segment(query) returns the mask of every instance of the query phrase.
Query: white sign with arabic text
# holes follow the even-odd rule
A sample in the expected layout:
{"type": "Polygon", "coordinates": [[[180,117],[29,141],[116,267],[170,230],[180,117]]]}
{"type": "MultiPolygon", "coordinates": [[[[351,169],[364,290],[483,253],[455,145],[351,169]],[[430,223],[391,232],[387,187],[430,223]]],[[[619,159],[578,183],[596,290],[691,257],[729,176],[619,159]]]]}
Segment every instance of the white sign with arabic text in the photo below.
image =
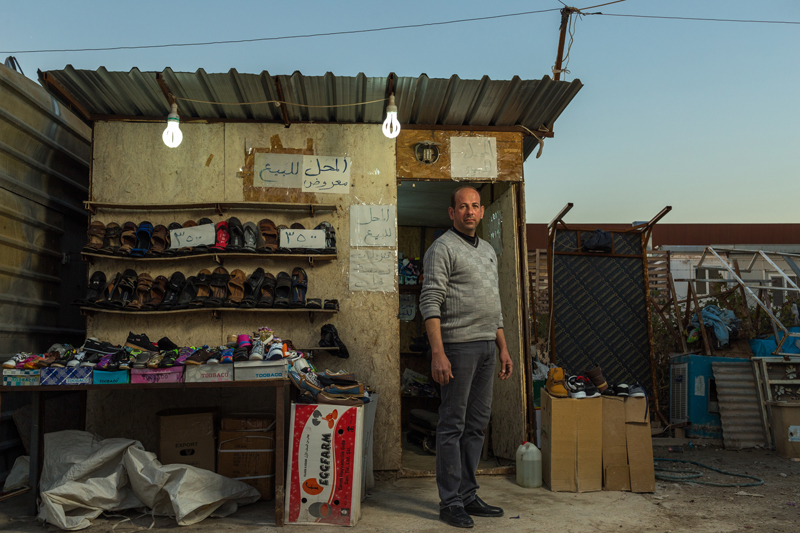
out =
{"type": "Polygon", "coordinates": [[[349,287],[351,291],[395,292],[395,275],[397,271],[397,251],[360,250],[350,249],[349,278],[349,287]]]}
{"type": "Polygon", "coordinates": [[[350,209],[350,247],[368,246],[383,247],[396,247],[396,205],[352,205],[350,209]]]}

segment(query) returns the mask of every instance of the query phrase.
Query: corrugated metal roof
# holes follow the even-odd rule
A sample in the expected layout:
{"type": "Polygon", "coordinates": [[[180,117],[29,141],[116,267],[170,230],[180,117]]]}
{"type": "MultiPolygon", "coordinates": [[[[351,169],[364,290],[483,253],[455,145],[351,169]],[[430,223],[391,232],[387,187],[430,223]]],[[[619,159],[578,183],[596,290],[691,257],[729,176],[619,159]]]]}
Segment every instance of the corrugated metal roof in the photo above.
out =
{"type": "Polygon", "coordinates": [[[762,446],[766,445],[763,426],[760,414],[752,364],[749,360],[741,362],[712,362],[723,432],[723,440],[726,449],[738,449],[762,446]]]}
{"type": "MultiPolygon", "coordinates": [[[[394,77],[394,91],[400,124],[460,126],[493,126],[506,127],[522,125],[534,132],[543,128],[551,132],[556,120],[582,87],[580,80],[554,81],[546,76],[540,80],[523,80],[516,76],[510,80],[492,80],[485,76],[479,80],[463,80],[456,76],[446,79],[430,78],[424,74],[418,77],[394,77]]],[[[276,76],[264,71],[259,74],[240,74],[234,68],[226,73],[207,73],[202,69],[193,73],[175,72],[168,68],[161,73],[171,92],[178,97],[215,102],[210,104],[179,100],[180,115],[184,117],[218,119],[248,119],[269,122],[282,122],[281,108],[275,104],[219,105],[224,102],[255,102],[279,99],[276,78],[280,84],[285,102],[309,105],[338,105],[385,99],[392,77],[336,76],[330,72],[322,76],[306,76],[300,73],[276,76]]],[[[135,68],[128,72],[110,72],[102,67],[96,71],[78,70],[69,65],[62,70],[46,72],[92,115],[159,117],[169,114],[169,105],[156,79],[157,72],[142,72],[135,68]]],[[[307,108],[287,105],[290,122],[381,123],[385,117],[385,103],[329,108],[307,108]]],[[[536,140],[529,136],[524,139],[525,158],[538,146],[536,140]]]]}

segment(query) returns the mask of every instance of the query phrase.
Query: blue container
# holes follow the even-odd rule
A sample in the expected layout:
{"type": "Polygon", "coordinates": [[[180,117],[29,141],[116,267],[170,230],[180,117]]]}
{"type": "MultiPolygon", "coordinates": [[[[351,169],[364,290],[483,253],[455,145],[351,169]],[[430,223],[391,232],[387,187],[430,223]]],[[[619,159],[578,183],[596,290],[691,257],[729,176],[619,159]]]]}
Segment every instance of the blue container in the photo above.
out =
{"type": "Polygon", "coordinates": [[[81,385],[92,384],[92,368],[86,367],[71,367],[61,368],[45,367],[40,369],[40,384],[44,386],[61,385],[81,385]]]}
{"type": "Polygon", "coordinates": [[[670,423],[679,423],[688,421],[693,424],[685,429],[686,437],[722,439],[723,435],[716,394],[716,387],[712,367],[712,362],[741,362],[746,360],[739,358],[719,357],[696,355],[676,355],[671,357],[670,374],[670,423]]]}
{"type": "Polygon", "coordinates": [[[93,376],[94,384],[125,384],[129,383],[128,370],[110,371],[95,370],[93,376]]]}

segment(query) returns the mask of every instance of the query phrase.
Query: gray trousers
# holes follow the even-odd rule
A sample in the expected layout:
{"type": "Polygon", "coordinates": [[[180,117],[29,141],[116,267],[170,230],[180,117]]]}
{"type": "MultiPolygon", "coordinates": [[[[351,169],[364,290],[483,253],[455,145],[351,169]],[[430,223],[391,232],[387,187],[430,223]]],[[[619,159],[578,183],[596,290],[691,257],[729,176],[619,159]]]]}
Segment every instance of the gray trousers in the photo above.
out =
{"type": "Polygon", "coordinates": [[[444,343],[444,351],[450,362],[453,376],[447,385],[441,386],[441,401],[436,443],[436,475],[441,508],[468,505],[475,499],[478,486],[476,472],[482,452],[485,430],[490,420],[495,359],[495,341],[478,341],[463,343],[444,343]]]}

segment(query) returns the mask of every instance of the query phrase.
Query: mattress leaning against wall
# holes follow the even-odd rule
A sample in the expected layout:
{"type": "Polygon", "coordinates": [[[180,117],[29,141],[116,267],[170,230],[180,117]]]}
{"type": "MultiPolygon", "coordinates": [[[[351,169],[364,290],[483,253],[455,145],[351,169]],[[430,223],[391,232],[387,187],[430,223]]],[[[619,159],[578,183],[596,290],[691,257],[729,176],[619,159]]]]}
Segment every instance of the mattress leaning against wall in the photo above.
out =
{"type": "MultiPolygon", "coordinates": [[[[55,342],[82,343],[86,321],[69,303],[80,296],[86,285],[86,270],[79,253],[86,237],[87,218],[82,202],[88,198],[89,165],[91,154],[91,128],[49,96],[40,85],[8,67],[0,65],[0,358],[4,361],[19,351],[42,352],[55,342]]],[[[16,457],[25,453],[11,418],[14,410],[30,401],[29,393],[4,394],[0,419],[0,480],[5,478],[16,457]]]]}

